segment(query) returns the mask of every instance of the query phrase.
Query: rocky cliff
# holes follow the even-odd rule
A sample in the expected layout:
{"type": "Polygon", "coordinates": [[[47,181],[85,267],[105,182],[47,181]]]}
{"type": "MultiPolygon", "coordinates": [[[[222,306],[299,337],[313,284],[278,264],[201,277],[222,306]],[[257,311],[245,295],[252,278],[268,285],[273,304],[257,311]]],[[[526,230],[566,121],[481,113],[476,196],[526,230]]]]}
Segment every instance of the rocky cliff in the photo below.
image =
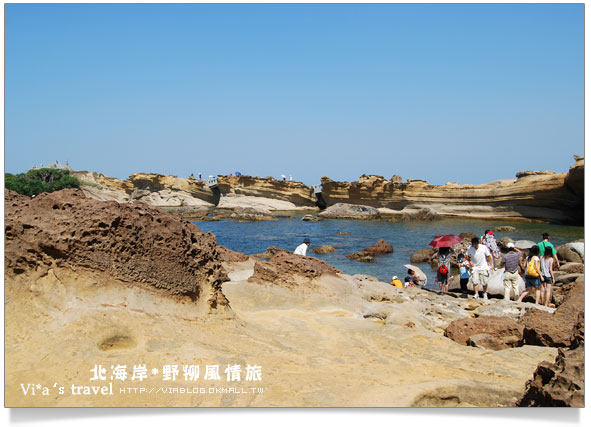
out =
{"type": "MultiPolygon", "coordinates": [[[[382,209],[383,214],[404,215],[428,208],[441,216],[514,220],[535,220],[566,224],[582,225],[584,214],[584,158],[575,156],[575,163],[566,174],[547,171],[529,171],[516,173],[516,179],[506,179],[480,185],[449,183],[445,185],[432,185],[422,180],[408,180],[404,183],[397,175],[388,180],[381,176],[363,174],[357,182],[336,182],[327,177],[321,178],[323,200],[330,206],[339,203],[369,206],[382,209]]],[[[140,173],[132,175],[125,181],[86,172],[74,172],[77,176],[96,185],[83,187],[87,195],[98,199],[123,201],[138,200],[156,206],[182,207],[259,208],[266,210],[282,210],[315,209],[317,199],[311,187],[299,182],[282,181],[269,177],[264,178],[247,176],[218,176],[218,186],[211,190],[206,182],[190,178],[140,173]]]]}
{"type": "Polygon", "coordinates": [[[326,177],[322,177],[322,193],[329,206],[338,202],[366,205],[398,211],[415,210],[423,208],[431,208],[443,216],[480,217],[492,219],[532,219],[552,222],[583,225],[584,189],[584,158],[575,156],[575,164],[568,173],[540,172],[531,171],[516,173],[516,179],[501,180],[481,185],[471,185],[452,183],[440,186],[430,184],[421,180],[409,180],[403,183],[397,176],[387,180],[380,176],[364,175],[356,182],[335,182],[326,177]]]}
{"type": "Polygon", "coordinates": [[[109,277],[129,283],[136,283],[169,296],[189,299],[205,312],[226,305],[227,301],[221,290],[221,284],[228,279],[222,267],[215,236],[209,233],[203,233],[192,223],[173,213],[167,213],[142,203],[101,202],[85,197],[80,190],[64,190],[38,196],[33,199],[5,190],[5,278],[7,282],[39,280],[54,269],[85,270],[106,273],[109,277]]]}

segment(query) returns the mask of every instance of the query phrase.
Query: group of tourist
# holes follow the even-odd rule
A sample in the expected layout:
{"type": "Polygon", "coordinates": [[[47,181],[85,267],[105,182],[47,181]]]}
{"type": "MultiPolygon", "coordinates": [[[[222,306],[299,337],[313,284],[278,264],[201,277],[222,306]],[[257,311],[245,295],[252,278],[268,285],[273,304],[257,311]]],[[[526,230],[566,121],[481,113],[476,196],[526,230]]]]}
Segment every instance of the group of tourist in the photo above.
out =
{"type": "MultiPolygon", "coordinates": [[[[542,241],[530,248],[527,254],[519,249],[511,242],[506,245],[509,252],[502,257],[500,263],[505,269],[503,281],[504,287],[504,300],[510,300],[513,293],[514,300],[521,302],[528,296],[533,296],[536,304],[550,306],[552,298],[552,286],[555,282],[553,269],[559,266],[556,249],[549,240],[549,234],[545,232],[542,236],[542,241]],[[524,272],[526,290],[520,294],[518,288],[520,269],[524,272]]],[[[467,298],[468,284],[471,279],[473,286],[475,299],[480,298],[480,287],[483,299],[488,299],[487,289],[491,272],[496,270],[494,259],[498,259],[501,255],[492,230],[486,230],[481,238],[475,237],[471,239],[471,244],[466,254],[458,254],[457,263],[460,274],[460,285],[462,293],[462,298],[467,298]]],[[[438,252],[437,282],[441,292],[448,292],[450,277],[451,251],[449,247],[441,247],[438,252]]]]}

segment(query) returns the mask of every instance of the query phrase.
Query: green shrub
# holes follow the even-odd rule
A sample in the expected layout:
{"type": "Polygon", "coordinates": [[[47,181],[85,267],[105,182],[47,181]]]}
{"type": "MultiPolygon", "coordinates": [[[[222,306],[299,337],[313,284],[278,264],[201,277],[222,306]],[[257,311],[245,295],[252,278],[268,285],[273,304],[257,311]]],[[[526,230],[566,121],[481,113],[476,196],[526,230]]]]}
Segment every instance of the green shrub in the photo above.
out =
{"type": "Polygon", "coordinates": [[[12,190],[24,195],[31,196],[36,195],[42,192],[51,192],[69,188],[80,188],[80,181],[70,174],[68,170],[51,169],[47,168],[29,170],[28,172],[15,175],[7,173],[5,175],[5,185],[7,189],[12,190]]]}

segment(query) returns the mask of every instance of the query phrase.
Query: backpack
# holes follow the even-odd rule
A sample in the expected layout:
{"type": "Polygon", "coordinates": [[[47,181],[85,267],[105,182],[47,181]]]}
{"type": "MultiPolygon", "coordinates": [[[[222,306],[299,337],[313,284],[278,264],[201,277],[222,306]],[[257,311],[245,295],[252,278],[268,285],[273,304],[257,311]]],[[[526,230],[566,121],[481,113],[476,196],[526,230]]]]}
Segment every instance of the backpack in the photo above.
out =
{"type": "Polygon", "coordinates": [[[442,275],[446,275],[448,273],[448,269],[446,265],[445,264],[441,264],[443,265],[440,265],[438,270],[442,275]]]}
{"type": "Polygon", "coordinates": [[[534,257],[533,257],[528,261],[526,273],[528,276],[535,277],[539,277],[539,275],[536,269],[535,270],[534,257]]]}

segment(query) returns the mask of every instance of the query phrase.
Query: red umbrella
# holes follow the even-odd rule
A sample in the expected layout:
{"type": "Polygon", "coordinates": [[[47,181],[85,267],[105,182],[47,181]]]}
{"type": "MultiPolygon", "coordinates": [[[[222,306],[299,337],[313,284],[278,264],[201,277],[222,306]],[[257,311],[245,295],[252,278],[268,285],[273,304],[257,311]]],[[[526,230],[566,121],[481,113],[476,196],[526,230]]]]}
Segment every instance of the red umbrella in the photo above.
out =
{"type": "Polygon", "coordinates": [[[462,238],[458,236],[449,234],[451,235],[445,235],[434,238],[430,243],[431,246],[436,247],[451,247],[461,242],[462,238]]]}

